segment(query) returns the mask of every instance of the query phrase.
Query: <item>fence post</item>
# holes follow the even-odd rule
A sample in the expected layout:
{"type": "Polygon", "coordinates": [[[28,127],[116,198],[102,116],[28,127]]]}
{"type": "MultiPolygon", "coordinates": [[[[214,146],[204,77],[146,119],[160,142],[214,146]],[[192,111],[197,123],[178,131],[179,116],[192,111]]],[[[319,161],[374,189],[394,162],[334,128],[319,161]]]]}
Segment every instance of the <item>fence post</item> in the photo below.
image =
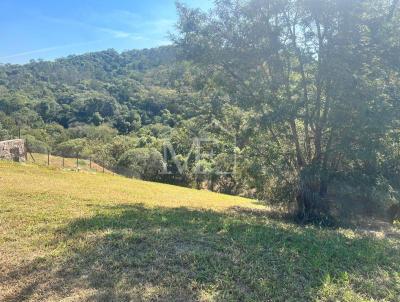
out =
{"type": "Polygon", "coordinates": [[[65,168],[65,159],[66,158],[62,157],[62,167],[65,168]]]}
{"type": "Polygon", "coordinates": [[[105,173],[104,162],[104,161],[103,159],[102,166],[102,172],[105,173]]]}
{"type": "Polygon", "coordinates": [[[77,154],[76,161],[76,167],[78,171],[79,169],[79,154],[77,154]]]}
{"type": "Polygon", "coordinates": [[[89,166],[91,170],[92,168],[92,160],[90,156],[89,158],[89,166]]]}
{"type": "Polygon", "coordinates": [[[47,157],[47,165],[50,166],[50,151],[48,148],[47,157]]]}

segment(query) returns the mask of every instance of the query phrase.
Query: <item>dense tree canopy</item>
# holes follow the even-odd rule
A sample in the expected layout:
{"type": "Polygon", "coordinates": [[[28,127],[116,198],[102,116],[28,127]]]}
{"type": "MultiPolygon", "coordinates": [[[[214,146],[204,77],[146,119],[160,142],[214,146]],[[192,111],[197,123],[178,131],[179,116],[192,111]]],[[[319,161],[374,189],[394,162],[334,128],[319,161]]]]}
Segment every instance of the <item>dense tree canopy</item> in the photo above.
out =
{"type": "MultiPolygon", "coordinates": [[[[278,172],[286,180],[293,178],[289,184],[297,196],[299,215],[304,219],[313,219],[328,211],[325,199],[328,192],[328,185],[338,178],[345,179],[372,189],[384,178],[380,158],[385,151],[385,140],[389,136],[397,136],[399,116],[399,63],[397,59],[400,55],[399,14],[396,8],[397,1],[290,0],[262,1],[216,1],[216,6],[209,14],[178,5],[180,15],[179,34],[175,39],[190,60],[209,68],[210,74],[230,98],[230,102],[246,110],[252,110],[257,119],[256,126],[272,143],[260,143],[266,148],[274,148],[267,153],[285,160],[277,165],[278,172]]],[[[271,164],[276,164],[276,157],[271,164]]]]}

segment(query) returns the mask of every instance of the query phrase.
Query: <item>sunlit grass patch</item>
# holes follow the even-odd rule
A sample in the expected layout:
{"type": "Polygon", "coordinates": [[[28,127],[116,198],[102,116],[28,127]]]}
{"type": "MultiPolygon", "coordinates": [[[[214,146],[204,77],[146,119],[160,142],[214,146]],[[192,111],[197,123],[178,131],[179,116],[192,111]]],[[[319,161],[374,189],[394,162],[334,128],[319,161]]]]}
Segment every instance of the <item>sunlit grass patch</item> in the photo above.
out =
{"type": "Polygon", "coordinates": [[[103,171],[106,173],[112,173],[106,169],[105,169],[98,163],[94,161],[89,159],[75,158],[64,158],[60,156],[50,155],[39,153],[31,153],[33,154],[28,154],[27,158],[27,162],[31,164],[33,163],[39,165],[44,166],[48,166],[52,168],[60,168],[68,170],[78,170],[90,172],[96,172],[103,173],[103,171]]]}
{"type": "Polygon", "coordinates": [[[0,300],[18,301],[23,300],[39,301],[68,299],[74,301],[296,301],[397,301],[400,294],[400,254],[398,237],[380,239],[348,230],[322,229],[310,226],[302,227],[277,219],[269,218],[269,209],[251,200],[189,189],[128,179],[117,176],[70,172],[29,165],[0,163],[0,300]]]}

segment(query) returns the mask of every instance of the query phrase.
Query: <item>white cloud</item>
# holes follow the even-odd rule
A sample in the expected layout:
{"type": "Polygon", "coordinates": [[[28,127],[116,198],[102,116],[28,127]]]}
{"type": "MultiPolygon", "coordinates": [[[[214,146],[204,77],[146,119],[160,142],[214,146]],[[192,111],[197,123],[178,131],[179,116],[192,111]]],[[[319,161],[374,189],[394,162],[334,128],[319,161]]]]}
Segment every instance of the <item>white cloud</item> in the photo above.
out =
{"type": "Polygon", "coordinates": [[[15,58],[27,56],[34,54],[44,53],[48,53],[56,50],[65,49],[78,46],[86,45],[98,42],[101,40],[94,40],[96,41],[92,41],[80,43],[72,43],[58,46],[43,48],[27,51],[13,54],[1,57],[0,56],[0,60],[3,60],[15,58]]]}
{"type": "Polygon", "coordinates": [[[116,30],[108,28],[98,27],[93,27],[101,31],[107,33],[111,35],[115,38],[127,38],[132,36],[132,33],[125,32],[125,31],[116,30]]]}
{"type": "Polygon", "coordinates": [[[91,30],[99,31],[110,35],[114,38],[120,39],[123,38],[128,38],[137,37],[137,35],[138,34],[125,31],[112,28],[95,25],[77,20],[71,19],[59,18],[55,18],[51,17],[41,16],[41,18],[47,21],[54,23],[62,24],[66,25],[77,26],[91,30]]]}
{"type": "Polygon", "coordinates": [[[134,32],[139,32],[143,35],[163,35],[174,28],[174,24],[175,24],[177,20],[165,18],[147,19],[142,16],[130,11],[124,10],[114,10],[106,15],[99,15],[95,13],[92,14],[89,19],[96,23],[98,19],[101,20],[107,24],[119,25],[119,27],[123,27],[125,31],[134,32]]]}
{"type": "Polygon", "coordinates": [[[113,10],[105,14],[98,15],[95,11],[85,16],[84,20],[68,18],[61,18],[43,15],[39,14],[35,14],[35,18],[39,18],[49,24],[57,24],[65,26],[78,28],[87,34],[91,33],[100,40],[83,43],[74,43],[51,47],[36,49],[0,57],[0,60],[4,60],[32,55],[34,54],[49,53],[57,50],[71,48],[84,44],[88,44],[99,41],[105,42],[109,38],[145,43],[144,45],[151,45],[158,46],[171,44],[167,37],[168,33],[174,30],[175,20],[166,18],[147,19],[142,16],[130,11],[124,10],[113,10]]]}

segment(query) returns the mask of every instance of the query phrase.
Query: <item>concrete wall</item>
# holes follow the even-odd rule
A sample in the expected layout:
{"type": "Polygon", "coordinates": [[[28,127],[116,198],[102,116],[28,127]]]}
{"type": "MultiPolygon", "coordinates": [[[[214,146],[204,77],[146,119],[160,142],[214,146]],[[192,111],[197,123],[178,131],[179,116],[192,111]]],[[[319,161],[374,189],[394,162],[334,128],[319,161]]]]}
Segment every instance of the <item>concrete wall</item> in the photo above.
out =
{"type": "Polygon", "coordinates": [[[7,160],[17,161],[18,162],[25,161],[26,155],[26,150],[25,141],[22,139],[14,139],[16,140],[1,141],[0,144],[0,159],[7,160]]]}

